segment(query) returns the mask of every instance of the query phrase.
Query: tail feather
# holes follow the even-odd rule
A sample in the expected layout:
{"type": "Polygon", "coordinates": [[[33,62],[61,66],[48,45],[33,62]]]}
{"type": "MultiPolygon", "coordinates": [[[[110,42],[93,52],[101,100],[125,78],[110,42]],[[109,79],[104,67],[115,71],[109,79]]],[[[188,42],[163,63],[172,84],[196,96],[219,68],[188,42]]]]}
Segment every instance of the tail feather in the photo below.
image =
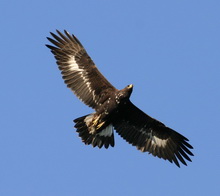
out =
{"type": "Polygon", "coordinates": [[[114,147],[114,140],[113,127],[111,124],[106,127],[102,130],[98,130],[98,132],[92,131],[92,134],[91,131],[88,129],[91,129],[91,127],[88,127],[93,118],[94,114],[88,114],[90,115],[83,116],[78,118],[74,120],[75,124],[75,126],[74,126],[79,134],[79,136],[86,145],[90,145],[90,144],[94,147],[99,146],[97,147],[102,148],[103,146],[107,149],[110,146],[114,147]]]}

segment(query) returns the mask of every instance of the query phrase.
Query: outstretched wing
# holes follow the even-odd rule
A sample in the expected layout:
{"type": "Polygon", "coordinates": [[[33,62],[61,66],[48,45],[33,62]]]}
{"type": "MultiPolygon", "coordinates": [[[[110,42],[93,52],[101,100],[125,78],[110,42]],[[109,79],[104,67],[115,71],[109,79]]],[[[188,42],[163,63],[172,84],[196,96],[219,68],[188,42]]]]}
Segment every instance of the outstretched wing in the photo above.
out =
{"type": "Polygon", "coordinates": [[[117,119],[113,123],[115,130],[129,143],[136,147],[143,152],[148,152],[155,156],[168,160],[172,163],[173,161],[180,168],[179,161],[186,165],[187,165],[184,159],[191,161],[189,155],[193,156],[192,151],[188,150],[193,148],[187,141],[189,140],[183,136],[175,131],[166,126],[162,123],[154,119],[147,115],[139,109],[129,101],[128,104],[119,111],[119,115],[117,119]]]}
{"type": "Polygon", "coordinates": [[[106,99],[106,95],[109,91],[116,90],[105,78],[99,71],[91,59],[82,45],[79,41],[74,35],[70,35],[67,31],[64,31],[65,34],[63,34],[57,30],[58,36],[51,32],[51,34],[54,39],[46,38],[55,46],[45,45],[52,50],[51,51],[54,55],[57,61],[58,66],[61,71],[64,80],[68,87],[75,93],[77,97],[81,100],[87,105],[94,108],[98,105],[103,103],[104,99],[106,99]]]}

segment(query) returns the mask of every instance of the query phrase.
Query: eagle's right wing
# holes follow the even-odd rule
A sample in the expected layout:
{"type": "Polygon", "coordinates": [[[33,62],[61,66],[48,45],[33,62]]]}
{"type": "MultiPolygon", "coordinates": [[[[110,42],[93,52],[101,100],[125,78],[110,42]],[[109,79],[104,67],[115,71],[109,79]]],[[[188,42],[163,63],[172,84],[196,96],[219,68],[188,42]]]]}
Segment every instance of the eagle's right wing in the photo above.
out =
{"type": "Polygon", "coordinates": [[[54,55],[57,61],[58,66],[61,71],[64,80],[68,87],[75,93],[77,97],[81,100],[87,105],[94,108],[98,105],[103,103],[106,99],[106,95],[111,91],[117,90],[108,81],[99,71],[92,60],[89,56],[84,48],[77,38],[73,35],[71,35],[65,30],[65,35],[57,30],[58,36],[53,33],[51,33],[54,39],[49,38],[47,39],[56,46],[46,45],[51,51],[54,55]]]}
{"type": "Polygon", "coordinates": [[[172,163],[173,161],[180,168],[179,161],[186,165],[187,165],[184,159],[191,161],[189,155],[193,156],[192,152],[189,150],[193,148],[188,142],[188,139],[182,135],[168,127],[167,127],[162,123],[152,118],[143,112],[129,101],[119,112],[118,117],[114,120],[113,125],[116,131],[120,135],[128,142],[143,152],[148,152],[155,156],[168,160],[172,163]]]}

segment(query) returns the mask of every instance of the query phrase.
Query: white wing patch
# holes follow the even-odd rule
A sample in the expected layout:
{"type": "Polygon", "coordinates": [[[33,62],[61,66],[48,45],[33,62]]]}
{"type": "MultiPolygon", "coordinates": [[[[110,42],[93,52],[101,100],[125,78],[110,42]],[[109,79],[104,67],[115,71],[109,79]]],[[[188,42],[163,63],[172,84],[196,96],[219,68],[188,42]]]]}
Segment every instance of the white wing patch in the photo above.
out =
{"type": "Polygon", "coordinates": [[[110,125],[109,125],[99,133],[96,135],[107,137],[111,137],[111,136],[113,132],[113,127],[111,123],[110,125]]]}
{"type": "MultiPolygon", "coordinates": [[[[80,76],[83,80],[85,84],[88,88],[89,92],[92,93],[93,100],[94,100],[97,105],[97,102],[95,98],[95,93],[93,89],[92,91],[91,84],[91,83],[85,75],[84,73],[85,71],[83,69],[79,68],[79,67],[75,59],[75,56],[71,56],[68,61],[69,66],[69,70],[75,72],[80,75],[80,76]]],[[[82,100],[81,97],[80,99],[82,100]]]]}
{"type": "Polygon", "coordinates": [[[69,69],[72,71],[83,71],[83,69],[80,69],[76,61],[75,60],[75,56],[71,56],[68,62],[69,64],[69,69]]]}
{"type": "Polygon", "coordinates": [[[163,139],[158,138],[155,136],[154,135],[151,139],[151,141],[152,145],[156,145],[160,147],[164,147],[163,148],[166,146],[167,142],[168,139],[163,140],[163,139]]]}
{"type": "MultiPolygon", "coordinates": [[[[151,140],[151,144],[153,145],[157,145],[156,146],[165,148],[165,147],[167,143],[168,139],[161,139],[157,137],[154,135],[153,136],[153,131],[151,128],[150,133],[147,133],[147,134],[149,138],[146,139],[149,140],[150,139],[151,140]]],[[[143,129],[139,130],[144,134],[146,134],[146,133],[143,129]]]]}

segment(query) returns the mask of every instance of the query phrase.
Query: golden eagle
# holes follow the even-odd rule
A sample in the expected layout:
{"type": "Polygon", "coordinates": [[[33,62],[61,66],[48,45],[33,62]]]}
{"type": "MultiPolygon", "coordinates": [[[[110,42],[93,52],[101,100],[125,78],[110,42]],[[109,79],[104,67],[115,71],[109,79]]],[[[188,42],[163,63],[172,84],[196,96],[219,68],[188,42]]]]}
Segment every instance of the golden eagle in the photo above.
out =
{"type": "Polygon", "coordinates": [[[54,46],[46,45],[54,55],[57,61],[58,66],[61,71],[63,79],[67,85],[74,93],[77,97],[87,105],[95,110],[95,112],[78,118],[74,120],[77,131],[82,140],[86,144],[90,144],[94,147],[97,146],[100,148],[105,147],[114,146],[114,136],[113,127],[117,133],[129,143],[136,147],[143,152],[148,152],[157,157],[173,162],[180,168],[179,161],[186,165],[185,159],[191,161],[189,155],[193,156],[192,152],[188,149],[194,149],[188,142],[188,139],[165,125],[159,121],[147,115],[133,104],[129,99],[133,89],[133,84],[127,86],[121,90],[116,89],[99,71],[94,63],[78,39],[74,35],[70,35],[67,31],[61,32],[57,30],[57,35],[51,32],[51,36],[55,39],[47,38],[54,46]]]}

